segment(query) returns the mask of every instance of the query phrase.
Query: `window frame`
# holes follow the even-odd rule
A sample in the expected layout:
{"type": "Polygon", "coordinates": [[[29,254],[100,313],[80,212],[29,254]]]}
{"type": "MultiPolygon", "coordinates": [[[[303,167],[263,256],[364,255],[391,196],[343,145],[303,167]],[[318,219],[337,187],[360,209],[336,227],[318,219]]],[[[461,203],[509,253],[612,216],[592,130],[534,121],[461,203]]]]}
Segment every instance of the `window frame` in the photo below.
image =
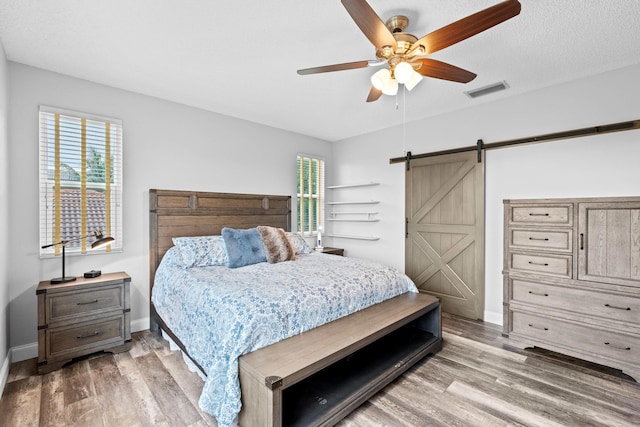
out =
{"type": "Polygon", "coordinates": [[[296,157],[296,194],[297,232],[304,236],[308,237],[317,235],[318,231],[323,232],[325,219],[325,194],[326,190],[325,181],[326,163],[323,157],[301,153],[298,153],[296,157]],[[307,182],[307,189],[303,188],[305,181],[303,175],[305,168],[300,168],[302,158],[302,163],[306,159],[319,166],[320,176],[316,173],[315,181],[311,179],[313,172],[313,166],[309,171],[307,182]],[[309,200],[308,207],[316,206],[313,210],[309,209],[311,221],[305,221],[305,200],[309,200]],[[315,183],[315,192],[312,190],[315,183]],[[301,189],[310,191],[301,191],[301,189]],[[311,202],[315,200],[315,204],[311,202]]]}
{"type": "MultiPolygon", "coordinates": [[[[122,206],[123,190],[122,174],[123,164],[123,131],[122,120],[94,114],[40,105],[38,114],[39,134],[38,147],[39,167],[39,239],[41,247],[63,241],[69,241],[65,246],[65,255],[81,255],[110,252],[123,252],[123,210],[122,206]],[[90,236],[96,231],[101,231],[104,235],[113,237],[115,241],[103,248],[88,250],[94,239],[90,236]],[[78,199],[80,213],[65,224],[63,202],[67,204],[78,199]],[[96,198],[95,192],[105,193],[104,202],[96,198]],[[97,222],[101,223],[100,230],[89,229],[97,222]],[[94,203],[98,203],[98,220],[92,219],[96,217],[94,203]],[[56,182],[60,182],[59,191],[55,190],[56,182]],[[90,174],[92,164],[96,173],[90,174]],[[79,190],[72,193],[63,190],[79,190]]],[[[48,258],[61,254],[62,244],[40,249],[40,258],[48,258]]]]}

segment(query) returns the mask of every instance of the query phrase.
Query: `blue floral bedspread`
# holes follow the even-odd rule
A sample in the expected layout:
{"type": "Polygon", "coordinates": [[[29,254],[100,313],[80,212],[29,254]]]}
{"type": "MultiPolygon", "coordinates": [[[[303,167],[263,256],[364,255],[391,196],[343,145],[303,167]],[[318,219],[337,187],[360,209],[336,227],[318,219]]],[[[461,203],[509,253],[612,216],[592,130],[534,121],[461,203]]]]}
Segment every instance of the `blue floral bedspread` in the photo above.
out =
{"type": "Polygon", "coordinates": [[[369,261],[318,253],[299,255],[296,260],[273,264],[263,263],[232,269],[223,266],[201,267],[185,269],[176,262],[180,254],[175,247],[167,252],[156,272],[152,300],[158,313],[185,346],[191,357],[199,363],[207,374],[199,403],[201,408],[215,417],[220,427],[232,425],[242,407],[238,374],[238,360],[239,356],[331,321],[406,292],[417,292],[415,285],[405,274],[393,268],[369,261]]]}

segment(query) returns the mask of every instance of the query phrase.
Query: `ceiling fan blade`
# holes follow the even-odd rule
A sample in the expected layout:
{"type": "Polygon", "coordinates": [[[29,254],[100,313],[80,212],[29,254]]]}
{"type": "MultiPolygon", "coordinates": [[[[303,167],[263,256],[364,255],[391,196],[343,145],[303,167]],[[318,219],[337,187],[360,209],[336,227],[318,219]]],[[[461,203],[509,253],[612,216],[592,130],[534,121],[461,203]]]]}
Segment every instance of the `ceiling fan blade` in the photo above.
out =
{"type": "Polygon", "coordinates": [[[376,101],[381,97],[382,93],[382,91],[372,86],[368,96],[366,102],[372,102],[376,101]]]}
{"type": "Polygon", "coordinates": [[[420,55],[427,55],[452,45],[486,30],[511,18],[519,14],[521,9],[520,1],[514,0],[507,0],[443,27],[428,34],[414,43],[411,52],[415,52],[419,46],[423,46],[424,52],[420,55]]]}
{"type": "Polygon", "coordinates": [[[341,0],[347,11],[360,29],[376,48],[379,49],[385,46],[390,46],[395,51],[397,47],[397,43],[393,35],[375,12],[365,0],[341,0]]]}
{"type": "Polygon", "coordinates": [[[416,71],[424,76],[447,80],[462,83],[467,83],[474,79],[477,75],[476,74],[458,67],[439,61],[429,58],[419,58],[411,62],[414,63],[420,63],[421,65],[416,71]]]}
{"type": "Polygon", "coordinates": [[[352,69],[365,68],[369,65],[369,61],[361,61],[346,63],[323,66],[304,69],[298,70],[297,73],[301,75],[304,75],[321,73],[337,71],[348,70],[352,69]]]}

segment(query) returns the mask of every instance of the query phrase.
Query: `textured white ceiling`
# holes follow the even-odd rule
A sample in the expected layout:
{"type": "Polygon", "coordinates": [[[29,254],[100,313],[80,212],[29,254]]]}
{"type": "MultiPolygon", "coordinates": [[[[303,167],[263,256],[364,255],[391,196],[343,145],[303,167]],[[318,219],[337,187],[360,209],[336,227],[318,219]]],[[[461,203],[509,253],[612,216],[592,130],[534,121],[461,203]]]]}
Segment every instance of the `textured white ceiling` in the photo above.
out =
{"type": "MultiPolygon", "coordinates": [[[[300,76],[296,69],[346,62],[375,59],[374,49],[355,24],[339,0],[218,1],[96,0],[0,0],[0,37],[9,60],[60,73],[332,141],[399,124],[403,120],[396,110],[396,101],[403,107],[402,90],[399,98],[386,96],[374,103],[366,103],[373,68],[300,76]]],[[[640,0],[523,0],[520,15],[480,34],[436,53],[432,57],[474,72],[479,76],[467,85],[426,78],[406,97],[406,122],[478,104],[626,66],[640,63],[640,0]],[[472,100],[462,92],[506,80],[511,89],[472,100]]],[[[410,17],[409,31],[418,37],[499,2],[495,0],[369,0],[371,6],[383,20],[400,13],[410,17]]]]}

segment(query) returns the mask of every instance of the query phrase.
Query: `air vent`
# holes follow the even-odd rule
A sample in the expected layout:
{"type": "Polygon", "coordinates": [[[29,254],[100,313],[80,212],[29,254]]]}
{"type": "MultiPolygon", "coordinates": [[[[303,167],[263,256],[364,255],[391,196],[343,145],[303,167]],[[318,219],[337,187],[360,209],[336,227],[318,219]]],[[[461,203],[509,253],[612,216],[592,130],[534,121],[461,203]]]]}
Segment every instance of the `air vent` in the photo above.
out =
{"type": "Polygon", "coordinates": [[[487,86],[472,90],[464,92],[468,96],[471,98],[475,98],[499,91],[509,88],[509,86],[505,81],[495,83],[487,86]]]}

